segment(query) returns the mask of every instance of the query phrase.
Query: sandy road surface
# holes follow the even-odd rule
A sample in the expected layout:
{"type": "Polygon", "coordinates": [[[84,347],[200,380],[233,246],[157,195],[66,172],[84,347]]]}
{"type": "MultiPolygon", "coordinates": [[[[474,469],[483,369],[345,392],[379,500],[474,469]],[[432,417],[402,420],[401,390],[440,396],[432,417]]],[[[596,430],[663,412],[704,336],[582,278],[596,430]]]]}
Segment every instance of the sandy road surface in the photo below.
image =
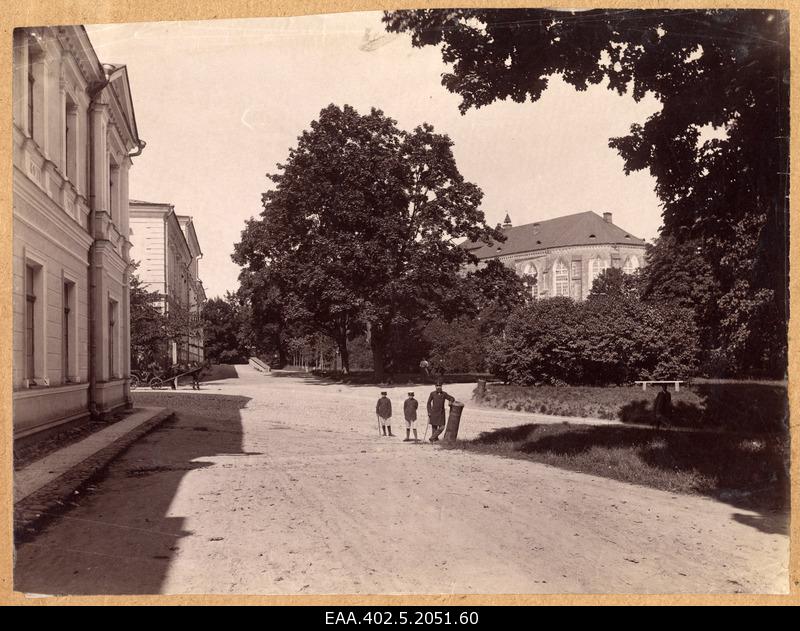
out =
{"type": "MultiPolygon", "coordinates": [[[[773,517],[758,515],[706,498],[676,495],[531,463],[379,437],[373,411],[377,388],[323,385],[294,377],[261,375],[248,367],[238,367],[238,378],[213,382],[198,394],[188,391],[137,394],[137,403],[166,405],[178,409],[178,417],[128,450],[77,504],[17,551],[15,589],[35,593],[251,593],[274,594],[393,593],[548,593],[617,592],[629,593],[786,592],[788,539],[773,517]]],[[[464,412],[463,435],[468,438],[481,429],[530,421],[528,416],[469,408],[464,412]]],[[[467,402],[471,385],[445,388],[467,402]]],[[[391,389],[396,411],[408,387],[391,389]]],[[[429,387],[415,389],[423,404],[429,387]]]]}

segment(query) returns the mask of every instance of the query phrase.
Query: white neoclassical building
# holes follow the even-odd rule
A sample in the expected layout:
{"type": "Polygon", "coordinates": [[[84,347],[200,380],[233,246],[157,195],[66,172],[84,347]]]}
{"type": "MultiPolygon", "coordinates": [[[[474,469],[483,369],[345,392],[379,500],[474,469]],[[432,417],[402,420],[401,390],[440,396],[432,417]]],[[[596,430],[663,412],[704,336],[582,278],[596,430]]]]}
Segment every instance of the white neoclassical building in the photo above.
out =
{"type": "Polygon", "coordinates": [[[614,223],[612,213],[606,212],[602,215],[589,211],[513,227],[508,214],[502,227],[506,240],[502,243],[465,242],[460,245],[479,258],[479,265],[495,258],[520,274],[527,274],[537,279],[532,289],[534,299],[558,296],[570,297],[576,300],[586,300],[597,277],[607,268],[620,268],[627,273],[633,273],[645,264],[645,242],[614,223]]]}
{"type": "Polygon", "coordinates": [[[13,394],[15,439],[93,415],[101,418],[129,403],[129,302],[128,175],[133,159],[145,146],[138,133],[125,65],[102,64],[82,26],[16,29],[13,38],[13,394]]]}
{"type": "MultiPolygon", "coordinates": [[[[172,204],[130,200],[131,259],[139,264],[137,274],[145,290],[159,293],[165,311],[171,305],[178,305],[199,321],[206,298],[205,290],[199,276],[199,260],[203,255],[191,215],[177,215],[172,204]]],[[[198,326],[192,333],[181,339],[174,339],[170,342],[169,357],[173,363],[204,361],[202,327],[198,326]]]]}

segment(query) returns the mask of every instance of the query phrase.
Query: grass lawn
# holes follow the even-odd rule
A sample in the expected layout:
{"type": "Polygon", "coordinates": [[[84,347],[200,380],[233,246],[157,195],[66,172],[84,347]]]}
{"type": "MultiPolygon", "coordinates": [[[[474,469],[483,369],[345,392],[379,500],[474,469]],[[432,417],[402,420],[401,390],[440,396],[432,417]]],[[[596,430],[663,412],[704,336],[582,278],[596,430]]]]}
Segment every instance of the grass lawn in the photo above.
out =
{"type": "MultiPolygon", "coordinates": [[[[695,382],[677,392],[670,389],[673,408],[671,423],[681,427],[704,428],[722,428],[732,431],[748,433],[783,433],[788,431],[788,400],[786,384],[746,382],[718,382],[695,382]]],[[[573,386],[520,386],[489,383],[482,394],[476,389],[473,399],[482,406],[550,415],[618,420],[624,423],[653,424],[653,402],[659,389],[650,387],[646,392],[637,386],[605,387],[573,386]]]]}
{"type": "Polygon", "coordinates": [[[788,461],[789,456],[788,435],[744,435],[713,432],[670,430],[662,431],[639,427],[572,425],[567,423],[560,425],[529,424],[486,432],[472,441],[459,441],[449,447],[505,457],[525,459],[567,469],[674,492],[708,495],[752,510],[779,510],[788,506],[789,488],[788,461]]]}

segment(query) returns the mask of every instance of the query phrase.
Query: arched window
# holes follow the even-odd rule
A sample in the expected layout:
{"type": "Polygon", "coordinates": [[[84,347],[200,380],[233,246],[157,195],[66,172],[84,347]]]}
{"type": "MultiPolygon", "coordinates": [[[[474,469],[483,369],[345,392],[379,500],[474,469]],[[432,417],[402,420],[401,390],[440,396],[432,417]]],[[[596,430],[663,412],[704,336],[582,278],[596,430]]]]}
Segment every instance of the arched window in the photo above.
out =
{"type": "Polygon", "coordinates": [[[594,258],[590,263],[589,275],[590,289],[599,275],[609,268],[609,261],[598,258],[594,258]]]}
{"type": "Polygon", "coordinates": [[[525,279],[530,283],[531,289],[531,295],[534,300],[538,299],[539,295],[538,276],[538,271],[533,263],[529,263],[525,265],[523,270],[523,274],[531,278],[525,279]]]}
{"type": "Polygon", "coordinates": [[[569,296],[569,271],[567,266],[560,260],[558,260],[554,267],[554,273],[555,295],[558,296],[569,296]]]}
{"type": "Polygon", "coordinates": [[[638,259],[635,255],[632,255],[627,258],[623,267],[623,272],[626,274],[631,274],[635,272],[639,268],[639,264],[638,259]]]}

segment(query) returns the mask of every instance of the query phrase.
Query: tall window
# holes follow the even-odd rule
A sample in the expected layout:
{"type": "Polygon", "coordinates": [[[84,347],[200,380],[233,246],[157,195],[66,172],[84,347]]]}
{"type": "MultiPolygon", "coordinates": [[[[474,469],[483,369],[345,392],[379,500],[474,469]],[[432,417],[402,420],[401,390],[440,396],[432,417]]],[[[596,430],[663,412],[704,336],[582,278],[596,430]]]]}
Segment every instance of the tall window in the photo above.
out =
{"type": "Polygon", "coordinates": [[[633,274],[639,266],[638,259],[634,254],[626,259],[625,263],[623,267],[623,272],[627,274],[633,274]]]}
{"type": "Polygon", "coordinates": [[[531,288],[531,295],[534,300],[538,299],[539,295],[538,276],[538,272],[536,268],[533,264],[530,263],[525,266],[523,273],[524,275],[531,277],[527,279],[530,284],[531,288]]]}
{"type": "Polygon", "coordinates": [[[28,107],[27,118],[29,135],[40,147],[44,148],[45,140],[43,136],[43,117],[44,109],[43,104],[45,80],[45,57],[44,52],[35,37],[28,37],[28,107]]]}
{"type": "Polygon", "coordinates": [[[30,380],[35,379],[35,328],[36,320],[35,315],[36,301],[35,288],[36,270],[31,266],[26,266],[26,277],[25,284],[26,300],[25,323],[25,346],[26,350],[25,361],[25,377],[30,380]]]}
{"type": "Polygon", "coordinates": [[[555,295],[558,296],[569,296],[569,271],[567,267],[560,259],[556,264],[554,269],[555,295]]]}
{"type": "Polygon", "coordinates": [[[109,380],[115,376],[115,369],[116,359],[115,355],[117,351],[115,344],[116,327],[117,303],[111,299],[108,304],[108,353],[109,365],[108,363],[109,380]]]}
{"type": "Polygon", "coordinates": [[[27,114],[28,124],[28,132],[30,137],[33,138],[34,134],[35,102],[35,93],[36,83],[33,71],[33,65],[29,59],[28,72],[28,110],[27,114]]]}
{"type": "Polygon", "coordinates": [[[70,332],[74,318],[72,311],[74,284],[65,280],[63,287],[63,315],[62,356],[62,381],[66,383],[70,380],[71,376],[70,371],[72,352],[72,347],[75,341],[70,339],[70,332]]]}
{"type": "Polygon", "coordinates": [[[609,261],[597,258],[593,259],[590,263],[590,289],[594,283],[597,278],[607,269],[609,268],[609,261]]]}
{"type": "Polygon", "coordinates": [[[117,180],[118,169],[116,165],[112,162],[109,169],[109,187],[108,210],[113,222],[118,225],[118,205],[116,197],[117,193],[116,178],[117,180]]]}
{"type": "Polygon", "coordinates": [[[65,111],[65,125],[64,134],[65,156],[65,162],[64,166],[66,178],[70,180],[77,185],[77,108],[69,96],[67,96],[65,111]]]}

